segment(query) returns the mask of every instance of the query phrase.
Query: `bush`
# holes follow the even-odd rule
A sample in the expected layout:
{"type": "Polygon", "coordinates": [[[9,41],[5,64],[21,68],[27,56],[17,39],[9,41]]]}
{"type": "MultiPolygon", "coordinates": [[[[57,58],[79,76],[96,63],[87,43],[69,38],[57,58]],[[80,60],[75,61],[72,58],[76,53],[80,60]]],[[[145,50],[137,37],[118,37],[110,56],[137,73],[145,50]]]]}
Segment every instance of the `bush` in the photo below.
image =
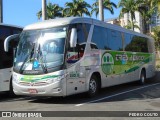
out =
{"type": "Polygon", "coordinates": [[[156,68],[159,69],[160,67],[160,65],[156,65],[156,68]]]}

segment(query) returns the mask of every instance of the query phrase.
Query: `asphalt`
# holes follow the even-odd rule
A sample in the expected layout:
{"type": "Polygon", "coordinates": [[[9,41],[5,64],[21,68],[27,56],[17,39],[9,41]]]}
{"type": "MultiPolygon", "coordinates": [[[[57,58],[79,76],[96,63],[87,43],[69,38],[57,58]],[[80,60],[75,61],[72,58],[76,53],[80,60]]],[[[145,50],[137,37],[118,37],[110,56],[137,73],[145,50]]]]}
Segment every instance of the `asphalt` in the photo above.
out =
{"type": "MultiPolygon", "coordinates": [[[[11,97],[9,96],[5,93],[0,93],[0,111],[30,111],[34,112],[39,111],[59,111],[61,112],[56,114],[51,112],[51,116],[55,115],[57,117],[35,118],[30,118],[31,120],[34,119],[42,120],[47,119],[47,120],[54,119],[64,120],[68,119],[70,120],[74,119],[78,120],[85,119],[90,120],[94,119],[99,120],[103,119],[112,120],[159,120],[160,118],[154,117],[125,117],[126,114],[138,111],[154,112],[160,111],[160,71],[157,71],[156,76],[149,80],[146,84],[142,86],[137,83],[137,82],[120,85],[106,88],[101,90],[101,91],[96,97],[92,98],[90,98],[86,97],[86,94],[82,94],[74,95],[66,97],[35,97],[23,96],[11,97]],[[110,117],[102,117],[104,116],[108,116],[104,114],[109,114],[108,112],[112,112],[110,117]],[[69,113],[66,111],[82,111],[80,112],[69,112],[69,113]],[[99,111],[103,111],[101,117],[99,111]],[[117,113],[113,114],[114,112],[111,111],[117,111],[117,113]],[[81,117],[73,117],[79,115],[81,117]],[[91,113],[86,111],[92,111],[91,113]],[[104,111],[109,111],[107,112],[105,113],[104,111]],[[67,117],[65,116],[70,116],[71,117],[67,117]],[[121,111],[126,111],[124,112],[121,111]]],[[[9,120],[9,119],[16,120],[21,119],[23,118],[0,118],[0,119],[9,120]]],[[[24,120],[29,118],[24,118],[22,119],[24,120]]]]}

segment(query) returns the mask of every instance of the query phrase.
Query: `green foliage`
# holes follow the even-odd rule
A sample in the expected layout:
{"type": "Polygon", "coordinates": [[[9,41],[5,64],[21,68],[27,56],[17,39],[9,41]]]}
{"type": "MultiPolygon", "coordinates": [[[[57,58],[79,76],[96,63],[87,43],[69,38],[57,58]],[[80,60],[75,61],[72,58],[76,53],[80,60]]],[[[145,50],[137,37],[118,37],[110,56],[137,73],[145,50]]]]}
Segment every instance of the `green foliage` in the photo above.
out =
{"type": "Polygon", "coordinates": [[[72,0],[72,2],[66,2],[65,4],[65,8],[63,10],[63,12],[62,12],[65,17],[76,16],[80,16],[81,18],[84,14],[88,16],[92,16],[91,15],[88,9],[88,8],[92,8],[91,7],[88,3],[83,0],[72,0]]]}
{"type": "MultiPolygon", "coordinates": [[[[129,19],[128,22],[128,24],[124,26],[126,29],[132,29],[132,23],[129,19]]],[[[133,21],[133,25],[135,29],[136,28],[140,30],[140,28],[136,23],[138,22],[133,21]]]]}
{"type": "Polygon", "coordinates": [[[134,21],[135,19],[135,11],[139,10],[138,9],[137,1],[135,0],[120,0],[120,2],[118,4],[119,9],[121,6],[122,8],[120,12],[120,17],[126,13],[130,13],[131,17],[131,26],[133,31],[134,29],[133,19],[134,21]]]}
{"type": "MultiPolygon", "coordinates": [[[[49,19],[53,19],[57,17],[64,17],[77,16],[81,17],[85,15],[91,17],[91,15],[95,12],[96,12],[96,16],[98,15],[99,11],[98,6],[99,8],[98,3],[99,5],[98,0],[94,3],[93,4],[92,6],[85,1],[83,0],[72,0],[72,2],[66,2],[65,4],[65,8],[63,8],[56,4],[53,4],[49,2],[47,5],[47,18],[49,19]],[[91,11],[90,13],[89,9],[90,7],[91,11]]],[[[112,13],[110,14],[114,14],[113,6],[115,8],[117,8],[116,4],[112,2],[109,1],[111,0],[103,0],[103,5],[104,9],[108,10],[112,13]]],[[[38,19],[40,19],[42,16],[42,11],[40,10],[37,14],[38,19]]]]}
{"type": "Polygon", "coordinates": [[[154,38],[155,42],[156,50],[160,50],[160,26],[157,26],[152,29],[153,34],[151,36],[154,38]]]}
{"type": "Polygon", "coordinates": [[[152,23],[151,18],[152,16],[155,12],[157,8],[157,4],[159,0],[137,0],[139,4],[138,10],[141,14],[143,22],[143,33],[146,34],[147,34],[148,31],[145,31],[148,29],[145,27],[150,26],[148,25],[152,23]]]}
{"type": "Polygon", "coordinates": [[[159,0],[157,4],[158,6],[158,10],[160,14],[160,1],[159,0]]]}
{"type": "MultiPolygon", "coordinates": [[[[113,6],[115,8],[117,8],[117,5],[113,2],[112,2],[109,0],[103,0],[103,8],[109,11],[110,11],[111,14],[114,14],[113,6]]],[[[96,18],[99,13],[99,2],[100,1],[96,0],[96,2],[92,4],[92,8],[91,13],[92,15],[95,11],[96,14],[96,18]]]]}
{"type": "MultiPolygon", "coordinates": [[[[56,4],[53,4],[49,2],[46,9],[47,9],[47,18],[49,19],[53,19],[57,17],[62,17],[63,16],[62,13],[63,8],[56,4]]],[[[38,19],[40,19],[42,16],[42,11],[40,10],[37,14],[38,19]]]]}
{"type": "Polygon", "coordinates": [[[120,17],[126,13],[130,13],[131,17],[131,25],[128,26],[132,26],[133,31],[134,29],[134,25],[133,20],[135,20],[135,11],[139,11],[142,17],[143,31],[143,33],[147,34],[148,31],[146,31],[148,26],[148,25],[152,23],[151,18],[152,16],[155,12],[158,6],[159,12],[160,10],[160,1],[158,0],[120,0],[120,3],[119,1],[118,7],[122,7],[120,14],[120,17]]]}
{"type": "Polygon", "coordinates": [[[160,65],[156,65],[156,68],[159,69],[160,67],[160,65]]]}

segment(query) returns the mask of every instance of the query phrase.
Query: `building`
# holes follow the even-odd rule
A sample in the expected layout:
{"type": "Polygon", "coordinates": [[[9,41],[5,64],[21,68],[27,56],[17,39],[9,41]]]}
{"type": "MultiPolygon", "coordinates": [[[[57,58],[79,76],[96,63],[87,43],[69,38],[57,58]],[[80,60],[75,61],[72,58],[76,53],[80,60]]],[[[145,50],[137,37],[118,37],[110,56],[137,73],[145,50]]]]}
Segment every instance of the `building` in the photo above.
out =
{"type": "Polygon", "coordinates": [[[124,19],[123,18],[121,19],[118,17],[114,18],[112,18],[104,20],[104,22],[112,24],[114,24],[124,27],[124,19]]]}
{"type": "MultiPolygon", "coordinates": [[[[126,27],[124,26],[128,25],[129,21],[131,21],[131,18],[129,13],[125,13],[123,17],[121,18],[117,17],[117,18],[106,19],[105,22],[112,24],[121,25],[119,26],[126,27]]],[[[141,29],[135,28],[136,33],[137,32],[142,33],[142,19],[139,12],[135,12],[136,20],[134,20],[134,24],[135,22],[137,26],[138,25],[140,28],[141,29]]]]}
{"type": "Polygon", "coordinates": [[[112,18],[104,20],[104,22],[112,24],[120,25],[120,22],[118,18],[112,18]]]}
{"type": "Polygon", "coordinates": [[[152,22],[150,26],[150,30],[151,29],[156,26],[160,26],[160,16],[158,12],[158,10],[156,10],[156,12],[152,15],[151,22],[152,22]]]}
{"type": "MultiPolygon", "coordinates": [[[[143,31],[142,18],[139,12],[137,10],[135,13],[135,20],[133,21],[135,25],[139,26],[140,29],[136,28],[133,30],[140,33],[144,32],[143,31]]],[[[130,13],[125,13],[123,17],[124,21],[124,26],[129,25],[127,24],[131,21],[131,17],[130,13]]]]}
{"type": "MultiPolygon", "coordinates": [[[[158,12],[158,8],[155,13],[152,15],[151,20],[151,24],[146,26],[147,25],[142,24],[144,23],[140,13],[137,11],[135,13],[135,20],[133,21],[135,25],[139,26],[140,29],[136,28],[133,30],[140,33],[143,33],[143,31],[150,32],[151,32],[152,28],[156,26],[160,26],[160,13],[158,12]]],[[[131,22],[131,17],[130,13],[125,13],[121,19],[118,18],[106,19],[105,22],[113,24],[119,25],[123,27],[124,27],[129,24],[130,20],[131,22]]]]}

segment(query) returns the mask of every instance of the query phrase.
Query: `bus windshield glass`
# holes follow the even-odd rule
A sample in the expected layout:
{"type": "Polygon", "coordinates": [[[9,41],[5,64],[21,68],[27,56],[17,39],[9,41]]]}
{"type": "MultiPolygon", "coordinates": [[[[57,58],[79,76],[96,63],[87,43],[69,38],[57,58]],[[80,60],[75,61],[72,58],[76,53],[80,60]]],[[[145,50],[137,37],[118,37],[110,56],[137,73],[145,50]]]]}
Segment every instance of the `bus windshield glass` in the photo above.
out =
{"type": "Polygon", "coordinates": [[[63,27],[57,27],[48,29],[36,30],[23,31],[21,34],[19,39],[20,39],[17,49],[14,61],[14,68],[15,70],[20,72],[27,71],[40,71],[45,73],[49,70],[47,69],[52,69],[63,64],[64,58],[64,53],[65,43],[66,33],[67,27],[63,27]]]}

